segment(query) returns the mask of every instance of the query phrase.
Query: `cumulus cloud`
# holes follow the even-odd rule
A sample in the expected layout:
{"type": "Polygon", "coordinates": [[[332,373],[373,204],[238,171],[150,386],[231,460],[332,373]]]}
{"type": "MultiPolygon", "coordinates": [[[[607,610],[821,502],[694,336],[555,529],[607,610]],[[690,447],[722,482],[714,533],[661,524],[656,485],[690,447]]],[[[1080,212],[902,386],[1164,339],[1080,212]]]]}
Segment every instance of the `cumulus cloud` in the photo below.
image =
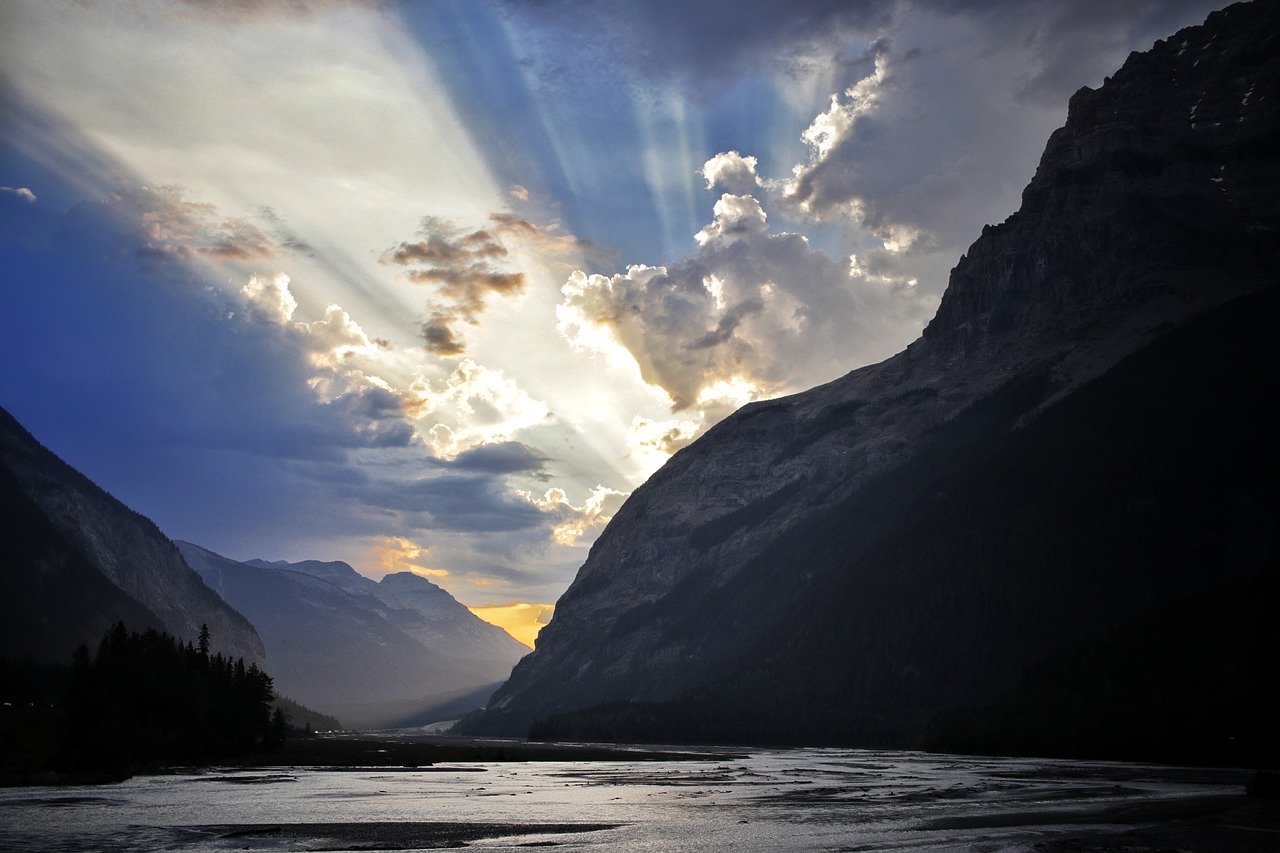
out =
{"type": "Polygon", "coordinates": [[[273,322],[284,324],[290,322],[297,307],[297,303],[289,289],[290,281],[288,276],[282,273],[274,276],[252,276],[241,289],[241,294],[247,306],[273,322]]]}
{"type": "Polygon", "coordinates": [[[753,156],[744,156],[735,150],[720,153],[706,162],[699,173],[704,177],[708,191],[719,185],[732,193],[747,194],[754,192],[760,183],[757,171],[758,159],[753,156]]]}
{"type": "MultiPolygon", "coordinates": [[[[413,399],[411,406],[424,435],[438,457],[449,459],[481,445],[500,443],[522,430],[546,423],[553,417],[546,403],[536,399],[500,370],[487,367],[465,357],[442,382],[420,378],[409,391],[413,399]]],[[[485,451],[492,455],[498,451],[485,451]]]]}
{"type": "Polygon", "coordinates": [[[540,499],[527,491],[520,491],[521,495],[533,505],[556,520],[551,536],[556,543],[565,546],[572,546],[595,528],[602,528],[612,517],[629,494],[597,484],[580,507],[570,502],[566,492],[560,488],[550,488],[540,499]]]}
{"type": "Polygon", "coordinates": [[[725,244],[755,235],[765,234],[767,227],[767,216],[758,200],[752,196],[725,194],[714,204],[714,221],[697,233],[694,238],[699,245],[704,246],[715,243],[725,244]]]}
{"type": "Polygon", "coordinates": [[[911,328],[924,317],[912,288],[901,282],[890,286],[853,276],[850,265],[811,248],[805,237],[792,233],[768,233],[768,218],[756,197],[726,194],[716,203],[714,220],[697,234],[698,251],[678,264],[658,267],[635,265],[611,277],[577,270],[563,286],[557,326],[568,341],[585,349],[622,348],[635,360],[644,381],[668,393],[674,412],[692,411],[693,420],[712,414],[719,416],[746,402],[832,378],[850,365],[889,355],[903,335],[902,327],[911,328]]]}

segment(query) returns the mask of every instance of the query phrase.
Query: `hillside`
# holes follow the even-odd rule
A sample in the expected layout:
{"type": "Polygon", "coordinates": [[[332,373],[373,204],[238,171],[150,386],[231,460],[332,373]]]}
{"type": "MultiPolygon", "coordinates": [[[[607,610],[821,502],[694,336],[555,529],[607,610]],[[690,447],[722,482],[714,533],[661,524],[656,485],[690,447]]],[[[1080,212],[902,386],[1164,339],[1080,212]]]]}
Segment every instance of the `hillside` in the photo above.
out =
{"type": "Polygon", "coordinates": [[[116,500],[40,444],[8,413],[0,408],[0,501],[6,521],[0,528],[6,563],[0,578],[0,657],[67,663],[79,643],[95,646],[110,626],[122,620],[135,631],[151,627],[194,642],[203,624],[209,627],[215,650],[250,663],[264,661],[264,646],[248,621],[212,592],[153,523],[116,500]]]}

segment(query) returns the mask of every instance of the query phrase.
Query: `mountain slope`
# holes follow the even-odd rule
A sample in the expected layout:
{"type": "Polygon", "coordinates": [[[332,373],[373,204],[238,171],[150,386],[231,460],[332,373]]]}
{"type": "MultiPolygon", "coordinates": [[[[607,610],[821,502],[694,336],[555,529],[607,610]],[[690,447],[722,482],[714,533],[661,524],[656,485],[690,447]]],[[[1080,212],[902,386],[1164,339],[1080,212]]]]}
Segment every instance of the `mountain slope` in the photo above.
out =
{"type": "MultiPolygon", "coordinates": [[[[1189,595],[1269,565],[1239,541],[1273,541],[1276,503],[1238,464],[1215,480],[1216,458],[1237,423],[1260,424],[1260,389],[1271,385],[1250,312],[1273,311],[1275,301],[1236,303],[1277,283],[1280,198],[1276,153],[1280,148],[1280,6],[1260,3],[1234,6],[1130,59],[1101,89],[1074,95],[1066,125],[1052,136],[1018,213],[984,232],[957,265],[936,316],[919,340],[893,358],[799,395],[745,407],[681,452],[632,496],[603,533],[530,654],[468,731],[519,733],[536,719],[618,700],[654,701],[684,739],[819,739],[866,743],[910,743],[933,710],[995,696],[1038,657],[1179,595],[1189,595]],[[1161,572],[1162,537],[1194,530],[1201,539],[1167,574],[1161,572]],[[1202,526],[1183,527],[1201,487],[1226,490],[1202,526]],[[1197,433],[1195,399],[1182,391],[1211,396],[1224,423],[1197,433]],[[1090,493],[1112,489],[1112,476],[1149,519],[1090,493]],[[1136,352],[1127,385],[1098,379],[1136,352]],[[1177,370],[1210,363],[1216,372],[1181,385],[1177,370]],[[1255,346],[1223,360],[1223,345],[1239,338],[1255,346]],[[1170,339],[1174,352],[1157,358],[1148,347],[1170,339]],[[1058,462],[1047,480],[1035,475],[1049,460],[1058,462]],[[1023,509],[1045,515],[1036,521],[1009,512],[1023,509]],[[981,502],[990,493],[1018,498],[981,502]],[[1132,539],[1127,524],[1147,525],[1132,539]]],[[[1273,472],[1276,451],[1245,428],[1244,457],[1273,472]]],[[[605,713],[622,738],[636,733],[605,713]]]]}
{"type": "Polygon", "coordinates": [[[207,623],[215,650],[261,664],[264,658],[263,644],[248,622],[205,586],[154,524],[117,501],[36,441],[10,414],[0,408],[0,492],[6,509],[2,532],[6,563],[1,577],[0,620],[6,624],[3,654],[65,663],[79,643],[96,644],[111,624],[123,619],[132,630],[154,627],[193,641],[207,623]]]}
{"type": "Polygon", "coordinates": [[[246,565],[297,571],[326,579],[358,598],[402,631],[428,647],[436,649],[458,660],[472,661],[495,680],[504,680],[513,664],[530,650],[504,630],[480,619],[447,592],[430,581],[411,572],[390,573],[377,582],[360,574],[344,562],[301,561],[293,563],[255,559],[246,561],[246,565]]]}
{"type": "Polygon", "coordinates": [[[388,576],[380,584],[362,576],[346,563],[311,561],[296,563],[255,561],[239,563],[187,542],[178,542],[182,554],[212,589],[249,618],[264,639],[278,690],[303,703],[339,717],[348,726],[367,728],[426,722],[439,705],[451,706],[457,695],[492,686],[506,677],[526,648],[495,627],[483,623],[445,592],[424,579],[388,576]],[[411,605],[415,595],[448,599],[436,603],[446,616],[431,621],[411,605]],[[491,635],[499,631],[506,641],[491,635]]]}

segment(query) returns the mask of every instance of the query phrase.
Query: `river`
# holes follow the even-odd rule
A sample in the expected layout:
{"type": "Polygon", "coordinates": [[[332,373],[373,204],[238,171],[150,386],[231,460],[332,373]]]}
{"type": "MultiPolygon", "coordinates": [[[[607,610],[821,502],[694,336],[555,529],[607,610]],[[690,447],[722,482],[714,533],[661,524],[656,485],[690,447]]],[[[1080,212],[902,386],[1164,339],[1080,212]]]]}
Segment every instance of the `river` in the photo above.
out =
{"type": "Polygon", "coordinates": [[[978,759],[920,753],[822,749],[712,753],[705,761],[619,761],[461,762],[425,768],[298,769],[294,768],[220,769],[135,778],[107,786],[0,789],[0,850],[155,851],[440,849],[514,850],[532,846],[643,851],[811,851],[1280,850],[1280,828],[1273,803],[1244,797],[1245,772],[1114,763],[1019,759],[978,759]]]}

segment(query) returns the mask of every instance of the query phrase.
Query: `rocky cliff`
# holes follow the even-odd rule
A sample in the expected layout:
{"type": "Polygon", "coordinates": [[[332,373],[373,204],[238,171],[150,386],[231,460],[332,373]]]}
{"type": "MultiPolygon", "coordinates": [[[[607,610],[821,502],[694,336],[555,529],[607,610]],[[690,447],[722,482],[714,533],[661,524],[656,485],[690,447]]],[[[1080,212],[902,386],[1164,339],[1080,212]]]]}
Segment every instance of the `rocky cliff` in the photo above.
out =
{"type": "Polygon", "coordinates": [[[1052,136],[1017,214],[984,232],[955,267],[940,308],[920,339],[893,358],[795,396],[746,406],[675,456],[632,496],[602,534],[529,655],[468,730],[522,734],[533,720],[618,700],[658,702],[656,713],[706,719],[704,730],[666,728],[687,739],[812,739],[908,743],[936,709],[995,696],[1040,656],[1176,598],[1261,571],[1275,551],[1239,543],[1274,540],[1276,505],[1249,471],[1274,470],[1275,451],[1260,430],[1258,312],[1270,311],[1280,265],[1280,197],[1276,153],[1280,148],[1280,6],[1256,2],[1231,7],[1129,59],[1101,88],[1075,94],[1065,126],[1052,136]],[[734,733],[732,722],[765,705],[768,721],[734,733]],[[1218,401],[1211,419],[1183,398],[1184,389],[1218,401]],[[1203,505],[1195,495],[1210,484],[1226,504],[1203,505]],[[1191,369],[1197,364],[1230,373],[1228,382],[1191,369]],[[1158,474],[1186,465],[1185,483],[1158,474]],[[1172,364],[1196,374],[1182,386],[1172,364]]]}
{"type": "Polygon", "coordinates": [[[204,624],[210,629],[214,649],[232,657],[262,664],[265,656],[263,643],[247,620],[218,597],[184,561],[173,543],[148,519],[129,509],[41,445],[6,412],[0,409],[0,462],[11,514],[6,513],[7,562],[4,569],[6,620],[12,634],[4,652],[66,663],[79,642],[95,646],[112,622],[123,619],[133,630],[154,627],[193,642],[204,624]]]}

